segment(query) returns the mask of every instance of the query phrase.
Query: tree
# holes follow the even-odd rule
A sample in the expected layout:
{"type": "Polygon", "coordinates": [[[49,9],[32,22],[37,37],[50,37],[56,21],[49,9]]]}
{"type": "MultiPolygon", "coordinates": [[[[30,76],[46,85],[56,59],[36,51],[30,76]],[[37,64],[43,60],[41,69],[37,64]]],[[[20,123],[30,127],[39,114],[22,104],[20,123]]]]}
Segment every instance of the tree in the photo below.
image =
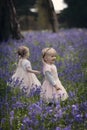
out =
{"type": "MultiPolygon", "coordinates": [[[[36,0],[28,1],[30,0],[23,1],[25,0],[1,0],[0,3],[0,41],[6,40],[10,37],[18,39],[23,38],[23,37],[20,30],[20,24],[19,24],[17,15],[20,16],[22,13],[22,15],[26,13],[29,14],[26,12],[29,12],[29,9],[35,4],[36,0]],[[17,13],[16,12],[17,9],[17,13]]],[[[56,32],[58,28],[57,18],[56,15],[53,4],[51,0],[37,0],[39,4],[38,4],[39,9],[38,14],[39,14],[39,18],[42,17],[43,17],[44,21],[46,19],[48,20],[43,23],[47,23],[50,24],[53,31],[54,32],[56,32]],[[45,12],[43,16],[41,12],[45,12]],[[40,12],[40,10],[41,10],[43,11],[40,12]]]]}
{"type": "Polygon", "coordinates": [[[51,0],[38,0],[37,6],[38,8],[38,22],[40,27],[44,29],[46,29],[49,25],[50,23],[53,32],[57,32],[58,30],[58,23],[56,14],[54,8],[53,4],[51,0]]]}
{"type": "Polygon", "coordinates": [[[37,0],[14,0],[14,4],[17,12],[17,15],[21,16],[19,15],[25,15],[27,11],[28,14],[30,8],[32,8],[33,7],[37,0]]]}
{"type": "Polygon", "coordinates": [[[2,0],[2,2],[0,4],[0,41],[6,40],[10,37],[18,39],[23,38],[23,37],[20,32],[20,26],[17,20],[16,13],[16,11],[12,0],[2,0]]]}

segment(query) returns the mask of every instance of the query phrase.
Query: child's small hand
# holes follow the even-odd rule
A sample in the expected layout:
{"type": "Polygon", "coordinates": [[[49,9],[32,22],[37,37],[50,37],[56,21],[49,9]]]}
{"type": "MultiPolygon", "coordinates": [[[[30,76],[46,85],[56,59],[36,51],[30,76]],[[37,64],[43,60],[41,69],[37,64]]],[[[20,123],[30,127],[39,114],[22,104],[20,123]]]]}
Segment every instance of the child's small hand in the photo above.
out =
{"type": "Polygon", "coordinates": [[[56,88],[57,91],[62,90],[60,88],[56,88]]]}
{"type": "Polygon", "coordinates": [[[57,91],[62,90],[57,86],[55,86],[55,87],[57,91]]]}

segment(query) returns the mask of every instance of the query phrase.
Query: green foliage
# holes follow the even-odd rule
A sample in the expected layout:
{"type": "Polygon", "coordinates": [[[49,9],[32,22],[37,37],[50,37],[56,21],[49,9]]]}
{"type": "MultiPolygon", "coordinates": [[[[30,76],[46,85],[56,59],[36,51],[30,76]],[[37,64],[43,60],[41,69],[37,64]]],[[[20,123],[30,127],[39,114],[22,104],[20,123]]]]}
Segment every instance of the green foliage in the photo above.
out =
{"type": "Polygon", "coordinates": [[[7,85],[5,81],[3,80],[5,79],[0,78],[0,97],[4,97],[6,95],[7,85]]]}

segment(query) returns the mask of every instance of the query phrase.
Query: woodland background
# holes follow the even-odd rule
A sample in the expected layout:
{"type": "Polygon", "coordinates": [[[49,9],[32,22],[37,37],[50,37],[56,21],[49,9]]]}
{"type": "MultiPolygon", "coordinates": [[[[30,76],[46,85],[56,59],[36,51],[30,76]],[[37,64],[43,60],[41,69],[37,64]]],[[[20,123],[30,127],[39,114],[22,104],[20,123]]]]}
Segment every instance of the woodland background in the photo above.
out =
{"type": "Polygon", "coordinates": [[[54,32],[58,31],[61,28],[71,28],[75,27],[82,28],[86,28],[87,26],[87,1],[85,0],[80,1],[78,0],[64,0],[64,1],[68,6],[58,14],[55,12],[53,4],[51,0],[30,0],[32,1],[26,0],[0,0],[0,40],[2,41],[7,39],[10,37],[16,38],[18,39],[22,37],[20,31],[28,30],[46,30],[46,29],[50,30],[50,29],[54,32]],[[38,10],[36,12],[32,12],[31,9],[34,8],[38,10]]]}

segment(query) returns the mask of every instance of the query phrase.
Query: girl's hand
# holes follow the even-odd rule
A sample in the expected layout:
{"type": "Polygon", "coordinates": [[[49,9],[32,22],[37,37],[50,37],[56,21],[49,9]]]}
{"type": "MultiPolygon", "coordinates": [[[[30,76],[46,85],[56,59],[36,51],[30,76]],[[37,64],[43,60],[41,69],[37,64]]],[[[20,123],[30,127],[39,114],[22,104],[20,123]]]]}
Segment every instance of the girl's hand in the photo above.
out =
{"type": "Polygon", "coordinates": [[[56,85],[55,87],[57,91],[61,90],[61,88],[60,88],[56,85]]]}
{"type": "Polygon", "coordinates": [[[57,91],[62,90],[60,88],[56,88],[57,91]]]}

